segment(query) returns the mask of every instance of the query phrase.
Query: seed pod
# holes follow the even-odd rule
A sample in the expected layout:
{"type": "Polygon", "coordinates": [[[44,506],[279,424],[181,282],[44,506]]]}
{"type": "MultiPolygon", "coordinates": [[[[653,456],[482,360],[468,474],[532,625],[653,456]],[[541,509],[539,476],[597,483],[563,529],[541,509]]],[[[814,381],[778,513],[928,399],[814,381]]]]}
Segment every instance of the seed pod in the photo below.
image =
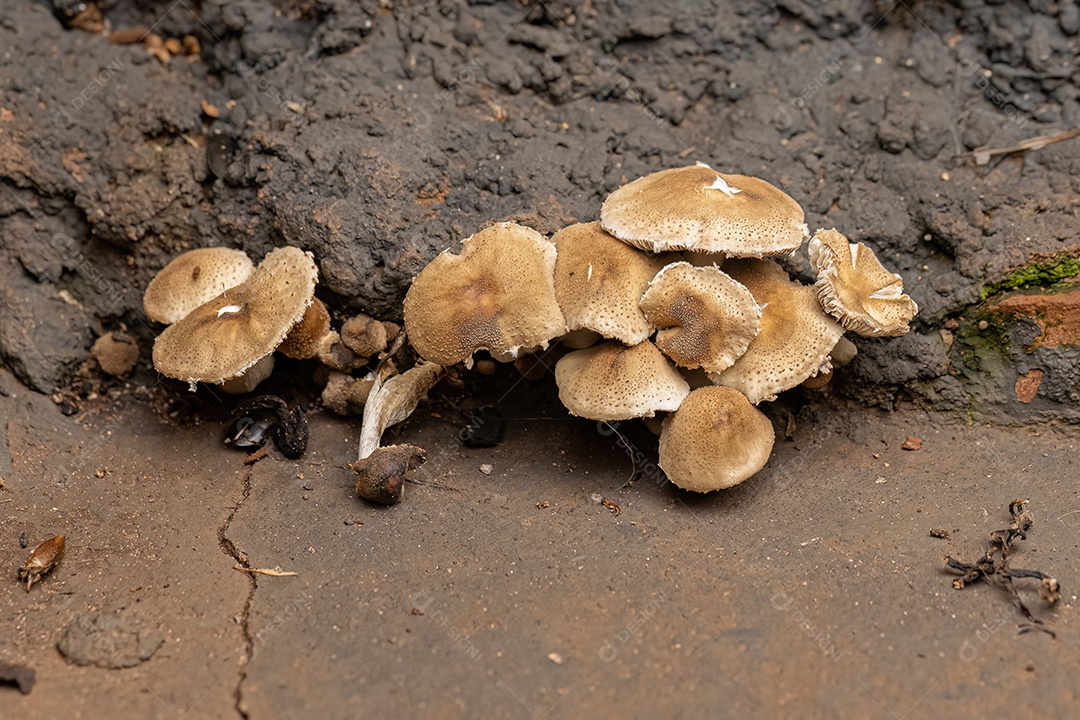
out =
{"type": "Polygon", "coordinates": [[[34,548],[29,558],[19,571],[20,580],[25,579],[27,592],[29,591],[34,582],[38,581],[41,577],[53,570],[63,557],[65,549],[65,535],[61,534],[43,542],[34,548]]]}

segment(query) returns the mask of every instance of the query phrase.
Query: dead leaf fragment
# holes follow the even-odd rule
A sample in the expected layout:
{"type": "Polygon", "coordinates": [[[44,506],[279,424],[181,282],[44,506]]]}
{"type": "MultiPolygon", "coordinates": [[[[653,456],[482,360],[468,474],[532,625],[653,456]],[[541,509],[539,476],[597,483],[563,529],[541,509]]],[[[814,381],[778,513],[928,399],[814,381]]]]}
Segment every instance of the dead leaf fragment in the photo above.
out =
{"type": "Polygon", "coordinates": [[[1031,402],[1035,398],[1044,376],[1044,371],[1036,368],[1031,370],[1027,373],[1019,376],[1015,385],[1015,391],[1018,401],[1026,404],[1031,402]]]}
{"type": "Polygon", "coordinates": [[[901,448],[908,451],[915,451],[921,449],[923,445],[923,441],[920,438],[908,436],[901,448]]]}

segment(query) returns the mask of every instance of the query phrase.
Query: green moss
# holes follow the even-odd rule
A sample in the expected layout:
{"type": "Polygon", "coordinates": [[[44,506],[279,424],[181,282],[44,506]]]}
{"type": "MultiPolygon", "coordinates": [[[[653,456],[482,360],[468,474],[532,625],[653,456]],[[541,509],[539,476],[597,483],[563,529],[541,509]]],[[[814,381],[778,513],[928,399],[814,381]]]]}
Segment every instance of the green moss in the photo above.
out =
{"type": "Polygon", "coordinates": [[[1063,255],[1051,260],[1036,262],[1008,273],[1001,282],[986,284],[981,291],[981,298],[984,300],[993,295],[1009,290],[1021,288],[1046,287],[1052,286],[1065,280],[1080,275],[1080,259],[1067,255],[1063,255]]]}

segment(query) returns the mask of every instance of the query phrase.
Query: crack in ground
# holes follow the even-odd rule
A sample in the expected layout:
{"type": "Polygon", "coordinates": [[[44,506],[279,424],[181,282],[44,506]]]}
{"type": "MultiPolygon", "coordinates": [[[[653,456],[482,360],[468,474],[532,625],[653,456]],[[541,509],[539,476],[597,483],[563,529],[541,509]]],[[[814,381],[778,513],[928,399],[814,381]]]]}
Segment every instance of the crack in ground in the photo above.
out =
{"type": "MultiPolygon", "coordinates": [[[[248,712],[243,708],[242,686],[247,676],[247,665],[253,655],[254,647],[254,639],[250,630],[250,613],[253,606],[255,593],[257,589],[257,579],[254,573],[242,573],[249,579],[250,587],[239,621],[245,645],[244,653],[239,671],[239,676],[233,694],[235,700],[234,707],[241,718],[249,718],[248,712]]],[[[236,514],[248,499],[250,494],[253,469],[249,469],[244,473],[242,495],[238,503],[234,506],[223,524],[218,530],[218,542],[223,552],[243,568],[250,568],[247,558],[226,535],[236,514]]]]}

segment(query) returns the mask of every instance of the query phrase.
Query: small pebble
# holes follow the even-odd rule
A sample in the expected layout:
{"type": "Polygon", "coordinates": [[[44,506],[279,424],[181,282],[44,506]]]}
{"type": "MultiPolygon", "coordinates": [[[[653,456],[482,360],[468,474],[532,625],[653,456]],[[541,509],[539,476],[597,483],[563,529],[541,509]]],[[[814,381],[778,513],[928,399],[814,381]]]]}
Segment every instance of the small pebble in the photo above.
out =
{"type": "Polygon", "coordinates": [[[875,481],[876,484],[883,484],[888,482],[888,480],[884,477],[879,476],[875,481]]]}
{"type": "Polygon", "coordinates": [[[556,664],[563,664],[563,657],[557,653],[553,652],[548,654],[548,659],[552,662],[556,664]]]}
{"type": "Polygon", "coordinates": [[[485,475],[490,475],[493,471],[493,464],[481,464],[479,467],[480,472],[485,475]]]}
{"type": "Polygon", "coordinates": [[[984,320],[982,320],[978,323],[978,327],[980,330],[984,330],[988,329],[989,325],[988,321],[984,320]]]}

